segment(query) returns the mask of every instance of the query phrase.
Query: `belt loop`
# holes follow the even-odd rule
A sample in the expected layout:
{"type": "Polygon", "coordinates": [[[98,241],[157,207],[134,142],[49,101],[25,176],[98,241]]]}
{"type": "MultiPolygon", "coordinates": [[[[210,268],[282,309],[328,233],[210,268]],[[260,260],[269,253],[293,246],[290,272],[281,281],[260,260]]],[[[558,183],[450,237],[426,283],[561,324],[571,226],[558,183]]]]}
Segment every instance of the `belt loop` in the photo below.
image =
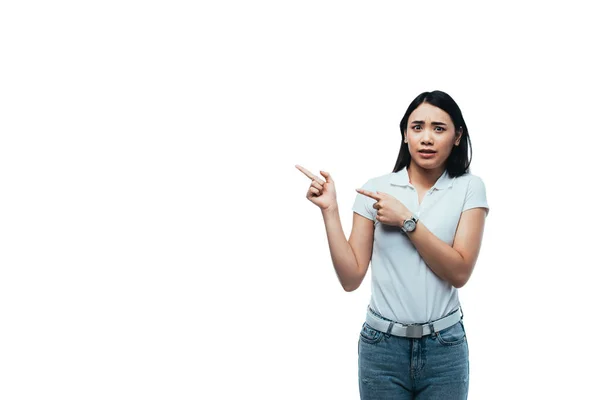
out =
{"type": "Polygon", "coordinates": [[[429,325],[430,331],[430,335],[433,337],[435,337],[435,333],[436,334],[434,329],[433,322],[430,322],[429,325]]]}
{"type": "Polygon", "coordinates": [[[386,332],[387,335],[389,336],[394,323],[390,321],[389,324],[388,328],[386,332]]]}

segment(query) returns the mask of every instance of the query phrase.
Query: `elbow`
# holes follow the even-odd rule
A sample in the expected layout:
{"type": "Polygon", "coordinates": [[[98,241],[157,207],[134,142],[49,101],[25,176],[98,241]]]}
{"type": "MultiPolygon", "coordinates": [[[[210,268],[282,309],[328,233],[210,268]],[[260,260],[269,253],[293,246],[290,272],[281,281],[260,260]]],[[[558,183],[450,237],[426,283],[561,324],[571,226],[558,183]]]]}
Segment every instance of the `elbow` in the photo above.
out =
{"type": "MultiPolygon", "coordinates": [[[[346,282],[342,282],[342,286],[345,292],[352,292],[359,288],[363,280],[364,276],[364,274],[363,274],[357,273],[359,274],[353,274],[347,277],[346,282]]],[[[360,267],[356,267],[354,271],[359,270],[360,272],[360,267]]]]}
{"type": "MultiPolygon", "coordinates": [[[[452,284],[456,289],[461,288],[465,286],[468,281],[470,277],[470,272],[467,273],[461,274],[457,276],[452,284]]],[[[469,271],[473,270],[469,269],[469,271]]]]}
{"type": "Polygon", "coordinates": [[[364,274],[360,274],[357,276],[353,276],[354,279],[350,279],[345,285],[342,285],[345,291],[348,292],[352,292],[358,289],[361,285],[364,279],[364,274]]]}
{"type": "Polygon", "coordinates": [[[358,280],[356,280],[347,282],[347,283],[342,285],[345,292],[352,292],[359,288],[362,282],[362,279],[358,280]]]}
{"type": "Polygon", "coordinates": [[[353,285],[343,285],[343,288],[345,292],[351,292],[355,291],[358,287],[359,286],[353,285]]]}
{"type": "Polygon", "coordinates": [[[463,287],[466,283],[466,281],[462,280],[458,281],[456,281],[451,285],[458,289],[463,287]]]}

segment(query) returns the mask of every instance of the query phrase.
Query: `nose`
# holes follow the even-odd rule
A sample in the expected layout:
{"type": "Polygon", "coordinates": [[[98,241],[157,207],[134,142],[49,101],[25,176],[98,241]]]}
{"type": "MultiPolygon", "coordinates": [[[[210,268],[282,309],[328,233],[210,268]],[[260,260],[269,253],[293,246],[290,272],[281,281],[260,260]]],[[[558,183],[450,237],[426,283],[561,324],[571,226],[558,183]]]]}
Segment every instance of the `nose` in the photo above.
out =
{"type": "Polygon", "coordinates": [[[432,136],[433,134],[431,130],[432,129],[425,129],[423,130],[422,143],[431,143],[432,136]]]}

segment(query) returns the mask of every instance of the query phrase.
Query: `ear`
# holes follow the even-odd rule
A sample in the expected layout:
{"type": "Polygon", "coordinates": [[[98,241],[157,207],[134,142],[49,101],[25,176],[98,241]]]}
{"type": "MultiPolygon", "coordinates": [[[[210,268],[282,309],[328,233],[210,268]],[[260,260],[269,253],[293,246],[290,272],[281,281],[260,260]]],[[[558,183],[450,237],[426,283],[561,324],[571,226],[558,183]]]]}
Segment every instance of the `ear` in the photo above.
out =
{"type": "Polygon", "coordinates": [[[458,142],[460,143],[460,141],[462,138],[463,130],[462,126],[459,126],[458,130],[456,131],[457,141],[458,142]]]}

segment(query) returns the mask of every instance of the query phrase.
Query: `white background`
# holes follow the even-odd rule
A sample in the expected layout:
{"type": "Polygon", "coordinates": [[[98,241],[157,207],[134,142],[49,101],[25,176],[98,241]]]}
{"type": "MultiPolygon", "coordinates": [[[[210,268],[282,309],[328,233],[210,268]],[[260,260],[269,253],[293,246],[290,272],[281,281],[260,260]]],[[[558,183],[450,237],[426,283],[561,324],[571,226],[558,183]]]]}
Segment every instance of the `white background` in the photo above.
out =
{"type": "Polygon", "coordinates": [[[370,294],[370,272],[356,292],[344,293],[334,272],[320,210],[305,198],[311,181],[294,167],[297,163],[317,174],[323,169],[333,175],[345,235],[350,236],[355,189],[369,179],[392,171],[400,146],[399,121],[413,98],[423,91],[444,90],[458,102],[469,128],[473,145],[472,172],[485,181],[490,209],[479,259],[469,283],[459,290],[470,351],[470,399],[573,398],[597,394],[598,325],[597,187],[599,135],[598,110],[597,14],[581,2],[497,3],[493,7],[467,3],[322,1],[218,2],[145,1],[57,2],[6,1],[0,7],[0,399],[358,399],[357,344],[370,294]]]}

